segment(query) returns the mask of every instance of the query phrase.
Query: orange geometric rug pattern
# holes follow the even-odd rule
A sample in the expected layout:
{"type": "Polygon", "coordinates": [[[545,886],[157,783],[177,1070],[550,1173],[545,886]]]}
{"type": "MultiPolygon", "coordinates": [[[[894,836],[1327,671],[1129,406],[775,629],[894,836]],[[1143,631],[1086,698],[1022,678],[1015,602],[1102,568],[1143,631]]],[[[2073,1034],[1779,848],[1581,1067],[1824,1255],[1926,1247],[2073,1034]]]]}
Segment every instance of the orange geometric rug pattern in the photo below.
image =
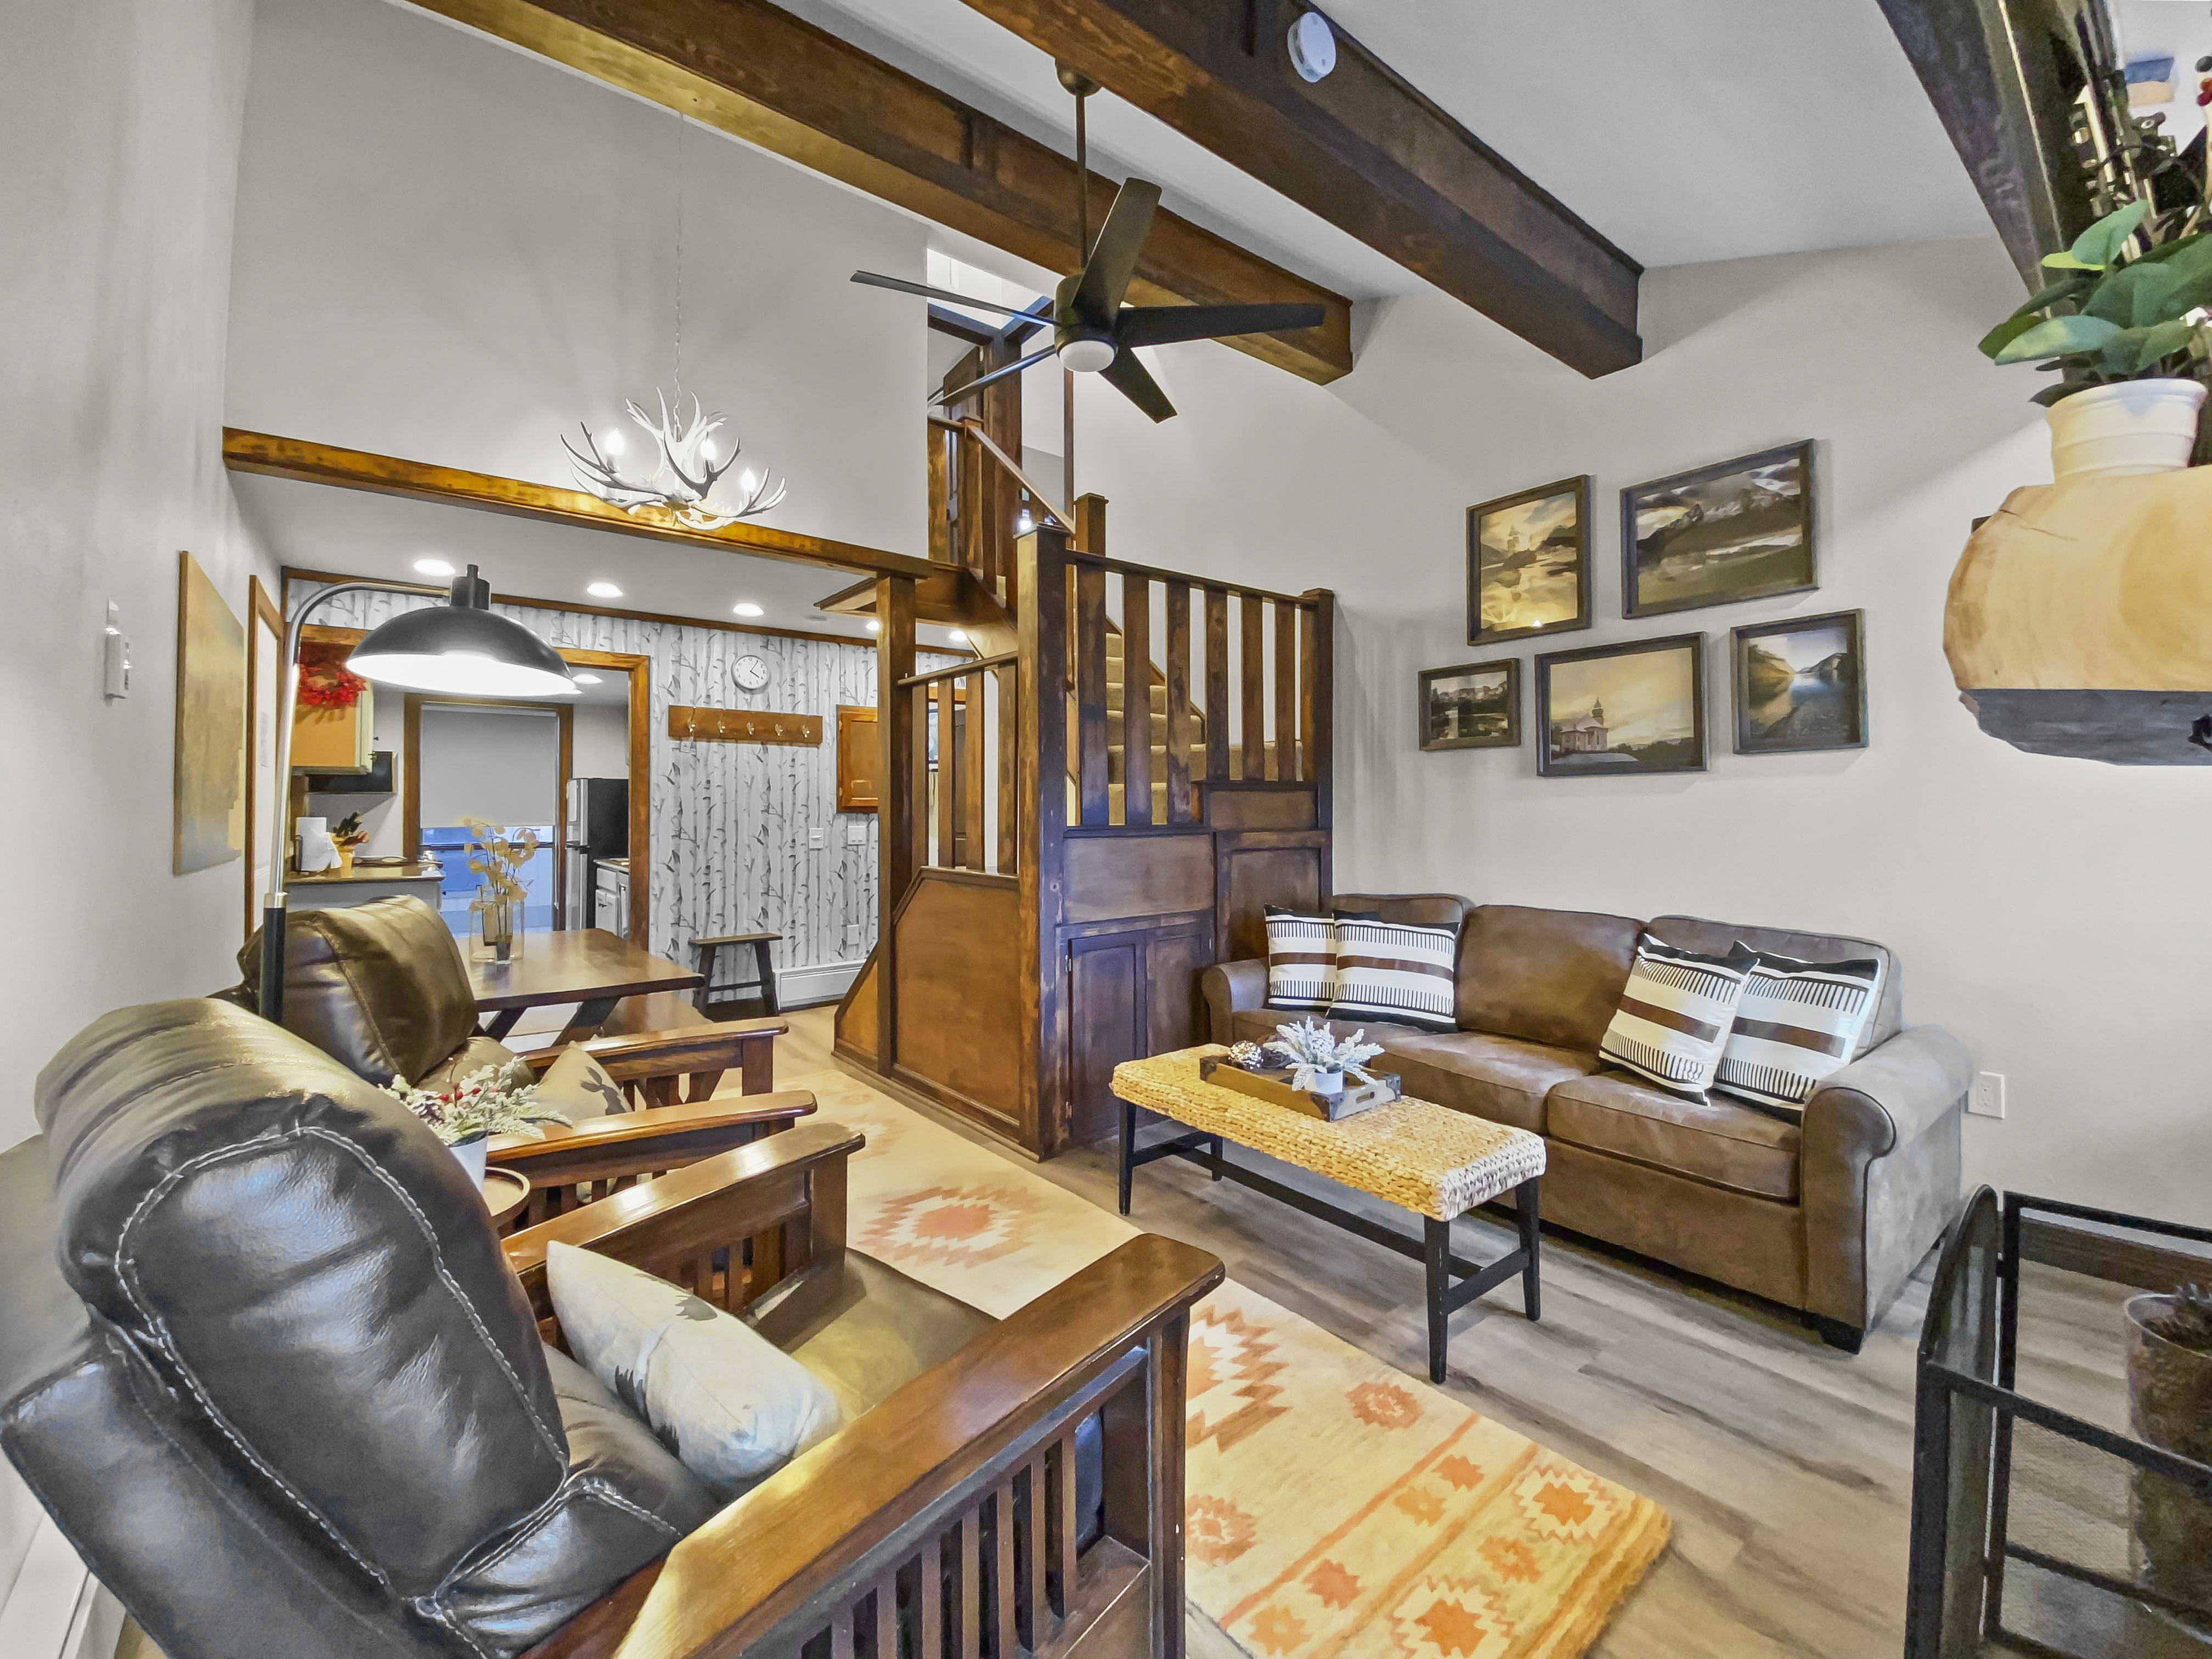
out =
{"type": "MultiPolygon", "coordinates": [[[[1656,1504],[1580,1468],[1231,1280],[1194,1310],[1188,1364],[1186,1557],[1189,1599],[1253,1659],[1577,1659],[1666,1544],[1669,1521],[1656,1504]]],[[[819,1072],[785,1083],[816,1092],[821,1116],[864,1131],[871,1141],[850,1166],[850,1234],[857,1247],[1000,1317],[1110,1250],[1136,1231],[1127,1222],[977,1146],[839,1072],[819,1072]]]]}

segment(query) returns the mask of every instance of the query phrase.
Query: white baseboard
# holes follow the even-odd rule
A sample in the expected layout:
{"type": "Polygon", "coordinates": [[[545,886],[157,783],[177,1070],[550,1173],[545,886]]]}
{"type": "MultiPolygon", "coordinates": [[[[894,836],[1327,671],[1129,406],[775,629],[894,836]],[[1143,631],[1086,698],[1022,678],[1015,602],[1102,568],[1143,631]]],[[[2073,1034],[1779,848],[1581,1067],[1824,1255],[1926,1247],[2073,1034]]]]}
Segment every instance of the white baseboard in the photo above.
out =
{"type": "Polygon", "coordinates": [[[835,1001],[842,998],[864,965],[864,962],[850,962],[779,970],[776,975],[778,998],[783,1006],[790,1008],[835,1001]]]}

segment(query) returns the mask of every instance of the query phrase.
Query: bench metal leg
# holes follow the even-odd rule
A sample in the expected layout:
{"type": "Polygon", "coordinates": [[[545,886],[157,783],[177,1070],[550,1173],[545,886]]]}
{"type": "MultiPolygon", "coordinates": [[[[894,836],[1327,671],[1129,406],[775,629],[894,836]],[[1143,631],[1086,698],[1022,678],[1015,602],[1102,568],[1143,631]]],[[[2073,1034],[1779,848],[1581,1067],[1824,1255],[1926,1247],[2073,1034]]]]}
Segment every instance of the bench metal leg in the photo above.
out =
{"type": "Polygon", "coordinates": [[[1130,1213],[1134,1161],[1137,1107],[1127,1101],[1120,1101],[1120,1133],[1118,1190],[1119,1213],[1125,1217],[1130,1213]]]}
{"type": "Polygon", "coordinates": [[[1539,1177],[1531,1177],[1515,1190],[1521,1249],[1528,1261],[1522,1273],[1525,1316],[1531,1322],[1540,1319],[1539,1177]]]}
{"type": "MultiPolygon", "coordinates": [[[[1222,1135],[1211,1136],[1211,1152],[1217,1160],[1224,1158],[1224,1142],[1222,1135]]],[[[1216,1168],[1210,1172],[1211,1180],[1216,1183],[1224,1178],[1219,1169],[1216,1168]]]]}
{"type": "Polygon", "coordinates": [[[1451,1310],[1451,1289],[1449,1223],[1423,1216],[1425,1269],[1425,1279],[1430,1381],[1441,1385],[1445,1380],[1449,1315],[1451,1310]]]}

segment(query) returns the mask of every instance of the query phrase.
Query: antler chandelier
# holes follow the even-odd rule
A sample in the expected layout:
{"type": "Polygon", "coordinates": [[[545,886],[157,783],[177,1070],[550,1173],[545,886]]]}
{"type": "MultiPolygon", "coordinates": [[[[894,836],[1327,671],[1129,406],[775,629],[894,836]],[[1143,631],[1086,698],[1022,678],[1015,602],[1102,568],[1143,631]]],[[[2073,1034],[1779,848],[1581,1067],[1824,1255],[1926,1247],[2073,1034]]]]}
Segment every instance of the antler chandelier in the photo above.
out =
{"type": "Polygon", "coordinates": [[[737,498],[717,504],[713,499],[720,482],[737,460],[742,447],[732,438],[726,459],[719,457],[714,434],[726,422],[720,412],[708,414],[696,393],[690,398],[687,415],[682,382],[684,180],[682,150],[684,118],[677,113],[676,200],[674,248],[674,397],[656,391],[657,420],[634,400],[624,400],[630,420],[651,435],[653,451],[651,469],[634,477],[623,475],[616,459],[624,447],[620,430],[609,431],[603,442],[586,423],[580,422],[583,449],[561,436],[581,487],[611,505],[633,514],[649,507],[664,508],[685,527],[711,531],[770,511],[784,500],[787,487],[764,471],[744,471],[737,481],[737,498]]]}
{"type": "Polygon", "coordinates": [[[587,424],[580,423],[584,449],[562,437],[582,487],[612,505],[634,514],[647,507],[664,507],[688,527],[710,531],[773,509],[786,498],[787,486],[766,472],[743,471],[738,481],[738,497],[718,506],[710,501],[722,478],[737,462],[741,447],[733,441],[727,459],[718,459],[714,434],[726,423],[721,413],[707,414],[696,395],[691,396],[687,416],[680,389],[672,404],[666,395],[657,392],[658,419],[631,399],[624,403],[631,420],[652,436],[655,454],[653,470],[641,477],[624,477],[614,459],[622,447],[620,433],[609,433],[603,445],[587,424]]]}

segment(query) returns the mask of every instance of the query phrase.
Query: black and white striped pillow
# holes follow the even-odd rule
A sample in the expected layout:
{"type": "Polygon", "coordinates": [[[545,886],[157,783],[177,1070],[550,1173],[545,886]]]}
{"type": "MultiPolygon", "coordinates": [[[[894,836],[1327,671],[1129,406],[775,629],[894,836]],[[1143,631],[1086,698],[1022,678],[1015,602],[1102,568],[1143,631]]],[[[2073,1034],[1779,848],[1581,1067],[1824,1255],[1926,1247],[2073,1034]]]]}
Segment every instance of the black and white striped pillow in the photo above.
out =
{"type": "Polygon", "coordinates": [[[1750,973],[1759,959],[1758,953],[1739,944],[1725,957],[1698,954],[1666,945],[1646,935],[1638,945],[1635,963],[1619,1006],[1601,1043],[1601,1057],[1671,1091],[1701,1100],[1713,1083],[1750,973]]]}
{"type": "Polygon", "coordinates": [[[1328,1017],[1334,1020],[1386,1022],[1433,1031],[1455,1031],[1458,925],[1395,923],[1340,914],[1337,919],[1336,990],[1328,1017]]]}
{"type": "Polygon", "coordinates": [[[1265,916],[1267,951],[1267,1006],[1271,1008],[1325,1014],[1334,999],[1336,983],[1336,920],[1329,915],[1298,912],[1268,905],[1265,916]]]}
{"type": "Polygon", "coordinates": [[[1882,964],[1875,958],[1818,963],[1761,952],[1747,980],[1717,1072],[1714,1086],[1741,1098],[1796,1116],[1824,1080],[1848,1063],[1879,1000],[1882,964]]]}

